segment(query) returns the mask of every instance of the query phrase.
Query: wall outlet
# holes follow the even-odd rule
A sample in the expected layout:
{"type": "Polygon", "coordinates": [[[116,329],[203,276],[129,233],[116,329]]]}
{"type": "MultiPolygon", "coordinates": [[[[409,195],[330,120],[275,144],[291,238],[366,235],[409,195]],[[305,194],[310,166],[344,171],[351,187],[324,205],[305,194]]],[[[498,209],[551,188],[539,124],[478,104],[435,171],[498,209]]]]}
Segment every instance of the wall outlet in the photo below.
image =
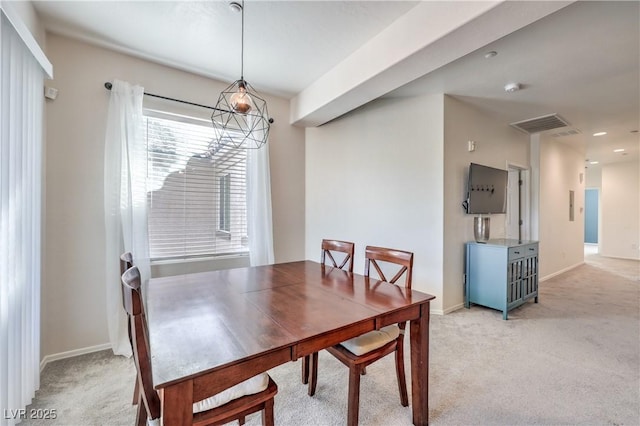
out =
{"type": "Polygon", "coordinates": [[[468,151],[471,152],[475,151],[476,146],[476,142],[472,140],[469,140],[468,143],[468,151]]]}

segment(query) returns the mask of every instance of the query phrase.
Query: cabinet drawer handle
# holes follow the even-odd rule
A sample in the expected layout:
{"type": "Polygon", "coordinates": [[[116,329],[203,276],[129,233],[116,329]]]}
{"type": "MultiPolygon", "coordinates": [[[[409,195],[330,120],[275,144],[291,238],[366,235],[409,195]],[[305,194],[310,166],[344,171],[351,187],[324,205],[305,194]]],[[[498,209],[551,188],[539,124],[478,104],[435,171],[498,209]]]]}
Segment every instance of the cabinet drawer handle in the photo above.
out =
{"type": "Polygon", "coordinates": [[[520,252],[518,251],[514,251],[514,254],[520,254],[520,252]]]}
{"type": "Polygon", "coordinates": [[[529,248],[530,251],[534,251],[536,249],[532,248],[529,248]]]}

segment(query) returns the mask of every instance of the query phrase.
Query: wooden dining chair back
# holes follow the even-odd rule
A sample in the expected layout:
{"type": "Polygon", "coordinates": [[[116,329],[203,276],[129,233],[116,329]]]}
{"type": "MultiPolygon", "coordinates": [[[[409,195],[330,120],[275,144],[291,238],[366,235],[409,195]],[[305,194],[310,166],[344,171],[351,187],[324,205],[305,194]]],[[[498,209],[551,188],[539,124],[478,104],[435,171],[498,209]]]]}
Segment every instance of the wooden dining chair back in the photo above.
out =
{"type": "Polygon", "coordinates": [[[133,257],[131,252],[124,252],[120,257],[120,274],[122,275],[127,270],[133,266],[133,257]]]}
{"type": "MultiPolygon", "coordinates": [[[[194,401],[194,412],[192,424],[197,426],[222,425],[236,420],[242,425],[247,415],[257,412],[262,411],[263,426],[274,426],[274,414],[273,409],[274,397],[277,393],[277,384],[264,372],[218,394],[200,401],[194,401]]],[[[140,271],[134,266],[124,272],[121,279],[122,283],[125,309],[130,320],[130,327],[133,346],[133,356],[140,388],[136,426],[146,425],[149,418],[149,425],[160,425],[161,407],[160,398],[153,387],[151,359],[148,334],[142,301],[140,271]]]]}
{"type": "MultiPolygon", "coordinates": [[[[353,273],[353,264],[355,245],[353,242],[327,239],[323,239],[321,243],[321,255],[320,264],[327,265],[329,261],[329,266],[341,269],[345,268],[349,272],[353,273]],[[338,259],[342,261],[339,265],[334,256],[337,252],[343,257],[338,259]]],[[[302,371],[301,375],[303,384],[309,383],[310,378],[312,382],[309,387],[309,392],[315,388],[315,382],[317,378],[317,374],[310,376],[310,374],[317,373],[317,368],[313,368],[312,365],[317,363],[318,353],[316,352],[302,358],[302,371]]]]}
{"type": "Polygon", "coordinates": [[[368,245],[365,249],[365,276],[370,278],[371,266],[375,269],[380,279],[395,284],[405,274],[404,287],[411,289],[413,262],[413,253],[407,251],[378,247],[368,245]],[[394,264],[399,266],[400,268],[391,279],[387,279],[383,271],[380,263],[384,264],[394,264]]]}
{"type": "Polygon", "coordinates": [[[138,414],[136,424],[141,426],[146,424],[146,419],[154,420],[160,418],[160,402],[157,392],[153,389],[149,348],[142,301],[140,272],[137,267],[133,266],[125,270],[121,278],[123,295],[123,304],[128,317],[130,336],[132,342],[134,363],[136,367],[139,393],[138,398],[138,414]]]}
{"type": "Polygon", "coordinates": [[[321,264],[325,265],[329,260],[332,266],[343,270],[346,265],[346,271],[353,272],[353,263],[355,244],[351,242],[323,239],[321,246],[321,264]],[[338,265],[333,254],[337,252],[343,254],[342,262],[338,265]]]}
{"type": "MultiPolygon", "coordinates": [[[[129,269],[133,266],[133,257],[131,252],[126,252],[120,255],[120,277],[129,269]]],[[[135,406],[138,402],[138,381],[136,376],[134,385],[134,389],[132,403],[135,406]]],[[[130,322],[130,318],[127,314],[127,330],[132,352],[133,352],[133,343],[131,333],[130,322]]],[[[119,282],[119,285],[121,288],[123,304],[123,308],[126,313],[125,298],[125,292],[119,282]]]]}
{"type": "MultiPolygon", "coordinates": [[[[395,353],[396,372],[401,405],[408,406],[408,397],[404,367],[403,342],[406,323],[389,325],[343,342],[326,350],[349,368],[348,413],[347,425],[352,426],[358,425],[359,409],[359,394],[361,375],[363,375],[367,366],[391,353],[395,353]]],[[[405,274],[404,287],[411,289],[413,262],[413,253],[401,250],[371,246],[367,246],[365,250],[365,276],[369,278],[371,269],[375,269],[381,280],[395,284],[405,274]],[[390,265],[400,267],[391,279],[387,279],[383,270],[390,265]]],[[[317,358],[313,358],[310,365],[309,395],[314,395],[317,381],[317,358]]]]}

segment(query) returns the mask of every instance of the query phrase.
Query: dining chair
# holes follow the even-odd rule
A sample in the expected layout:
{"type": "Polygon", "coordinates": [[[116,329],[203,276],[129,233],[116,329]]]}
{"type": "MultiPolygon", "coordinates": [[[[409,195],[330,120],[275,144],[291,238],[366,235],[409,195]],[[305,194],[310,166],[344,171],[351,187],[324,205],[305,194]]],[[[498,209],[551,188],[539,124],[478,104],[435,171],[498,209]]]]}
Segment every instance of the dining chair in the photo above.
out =
{"type": "MultiPolygon", "coordinates": [[[[331,262],[330,266],[341,269],[345,269],[349,272],[353,272],[353,263],[355,244],[351,242],[337,240],[323,239],[321,245],[321,258],[320,263],[325,266],[329,260],[331,262]],[[339,266],[334,257],[335,253],[342,253],[342,261],[339,266]]],[[[307,384],[311,378],[309,386],[309,395],[312,396],[311,389],[315,390],[317,379],[317,369],[310,366],[318,363],[318,352],[313,353],[302,358],[302,383],[307,384]]]]}
{"type": "MultiPolygon", "coordinates": [[[[403,341],[406,322],[383,327],[348,340],[327,349],[327,351],[349,368],[348,413],[348,425],[356,426],[358,422],[360,377],[367,366],[391,353],[395,353],[396,372],[401,405],[408,406],[407,388],[404,367],[403,341]]],[[[380,279],[394,284],[404,275],[404,287],[410,290],[412,279],[413,256],[411,252],[381,247],[367,246],[365,250],[365,276],[370,277],[371,268],[375,270],[380,279]],[[400,266],[397,272],[390,280],[384,275],[383,268],[387,270],[390,265],[400,266]]],[[[309,380],[309,395],[315,394],[315,387],[317,380],[309,380]]],[[[317,360],[311,363],[311,377],[317,377],[317,360]]]]}
{"type": "MultiPolygon", "coordinates": [[[[120,257],[120,275],[122,276],[125,271],[133,266],[133,257],[131,252],[124,252],[120,257]]],[[[132,405],[136,405],[138,402],[138,381],[135,377],[134,384],[134,391],[133,396],[132,405]]],[[[130,344],[133,353],[133,344],[131,336],[130,325],[130,320],[127,315],[127,330],[130,344]]],[[[126,312],[125,299],[125,292],[120,285],[122,291],[123,307],[126,312]]]]}
{"type": "Polygon", "coordinates": [[[353,273],[353,263],[355,244],[350,242],[335,240],[323,239],[321,245],[321,264],[326,265],[327,263],[327,259],[331,261],[331,266],[341,269],[345,269],[353,273]],[[333,255],[336,252],[342,253],[344,256],[340,265],[338,265],[333,255]]]}
{"type": "MultiPolygon", "coordinates": [[[[208,398],[200,401],[194,401],[193,408],[193,425],[220,425],[236,420],[243,426],[246,415],[262,411],[262,423],[266,426],[274,426],[274,397],[277,393],[277,386],[267,373],[262,373],[208,398]]],[[[152,381],[151,358],[147,328],[143,314],[140,273],[137,267],[133,266],[125,271],[121,277],[125,308],[130,320],[130,327],[133,346],[133,357],[137,372],[139,387],[138,409],[136,422],[137,426],[147,425],[147,418],[151,426],[160,425],[161,406],[159,396],[153,387],[152,381]]]]}
{"type": "Polygon", "coordinates": [[[124,252],[120,257],[120,264],[121,276],[125,271],[133,266],[133,257],[131,252],[124,252]]]}

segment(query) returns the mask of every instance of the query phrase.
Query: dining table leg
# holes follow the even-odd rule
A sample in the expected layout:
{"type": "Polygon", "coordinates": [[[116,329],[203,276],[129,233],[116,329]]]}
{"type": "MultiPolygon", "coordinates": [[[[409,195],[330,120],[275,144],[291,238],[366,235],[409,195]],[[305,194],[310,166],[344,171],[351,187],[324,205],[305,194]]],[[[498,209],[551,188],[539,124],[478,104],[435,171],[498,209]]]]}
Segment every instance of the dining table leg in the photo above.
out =
{"type": "Polygon", "coordinates": [[[183,426],[192,425],[193,421],[193,408],[192,404],[193,398],[193,380],[187,380],[162,389],[159,393],[161,401],[162,422],[163,426],[183,426]]]}
{"type": "Polygon", "coordinates": [[[421,305],[420,317],[410,322],[410,338],[411,360],[412,399],[413,423],[416,426],[423,426],[428,424],[428,419],[429,409],[428,405],[429,375],[429,323],[430,305],[428,302],[421,305]]]}

